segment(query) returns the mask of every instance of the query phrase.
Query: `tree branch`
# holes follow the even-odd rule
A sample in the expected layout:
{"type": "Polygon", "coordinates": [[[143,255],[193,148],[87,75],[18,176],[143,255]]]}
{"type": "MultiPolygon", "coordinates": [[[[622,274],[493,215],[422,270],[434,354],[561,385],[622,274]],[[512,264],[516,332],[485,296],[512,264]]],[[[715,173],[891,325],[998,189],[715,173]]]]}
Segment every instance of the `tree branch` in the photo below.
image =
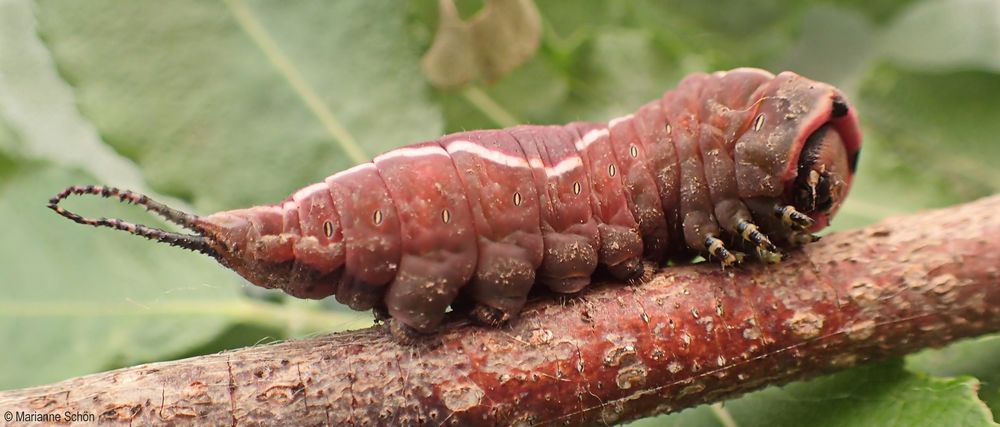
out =
{"type": "Polygon", "coordinates": [[[518,322],[499,330],[452,322],[436,340],[417,346],[399,345],[380,327],[129,368],[71,379],[57,384],[0,393],[0,408],[38,413],[88,412],[104,423],[362,425],[397,424],[597,424],[618,422],[731,397],[774,384],[780,384],[1000,329],[1000,195],[966,205],[892,219],[861,230],[833,234],[776,265],[749,265],[722,271],[714,264],[666,268],[642,286],[604,285],[562,302],[550,298],[530,304],[518,322]]]}

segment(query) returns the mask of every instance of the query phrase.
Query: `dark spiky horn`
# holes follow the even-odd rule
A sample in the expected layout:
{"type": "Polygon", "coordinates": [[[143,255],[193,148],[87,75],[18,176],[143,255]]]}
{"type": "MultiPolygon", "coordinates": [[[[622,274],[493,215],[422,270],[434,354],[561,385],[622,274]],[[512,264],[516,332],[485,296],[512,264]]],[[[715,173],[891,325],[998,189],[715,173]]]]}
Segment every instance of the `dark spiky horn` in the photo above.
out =
{"type": "Polygon", "coordinates": [[[120,230],[152,240],[165,243],[216,257],[216,253],[209,245],[207,238],[203,234],[203,229],[197,224],[198,216],[172,208],[154,200],[145,195],[126,190],[121,190],[114,187],[89,185],[85,186],[72,186],[65,189],[49,200],[48,207],[64,217],[78,223],[98,227],[106,227],[120,230]],[[106,198],[117,198],[122,202],[140,206],[151,212],[155,213],[173,223],[194,231],[199,234],[181,234],[130,222],[116,218],[87,218],[67,210],[59,206],[60,202],[73,194],[80,195],[88,194],[100,196],[106,198]]]}

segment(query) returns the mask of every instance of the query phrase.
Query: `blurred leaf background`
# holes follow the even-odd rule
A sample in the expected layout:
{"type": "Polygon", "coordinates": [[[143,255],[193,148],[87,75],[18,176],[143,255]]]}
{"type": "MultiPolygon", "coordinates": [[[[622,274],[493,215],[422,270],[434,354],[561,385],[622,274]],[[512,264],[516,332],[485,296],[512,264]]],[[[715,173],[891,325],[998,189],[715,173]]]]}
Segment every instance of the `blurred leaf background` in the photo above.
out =
{"type": "MultiPolygon", "coordinates": [[[[1000,0],[700,1],[696,0],[580,2],[495,0],[537,9],[537,28],[515,13],[486,15],[483,0],[458,0],[454,16],[492,29],[456,28],[478,41],[463,46],[461,36],[421,66],[443,19],[434,0],[269,2],[264,0],[88,2],[0,0],[0,298],[0,390],[36,385],[107,369],[370,325],[371,317],[327,302],[299,301],[257,290],[205,257],[110,231],[85,228],[57,217],[45,208],[45,201],[68,184],[100,183],[148,191],[200,213],[278,201],[296,189],[391,148],[461,130],[533,123],[603,120],[629,112],[662,94],[687,73],[747,66],[792,71],[842,87],[857,105],[866,136],[855,188],[833,229],[859,227],[893,214],[969,201],[1000,189],[1000,0]],[[473,80],[440,90],[429,82],[460,74],[473,80]],[[499,41],[525,44],[505,55],[490,53],[499,41]],[[458,57],[460,51],[482,57],[458,57]]],[[[752,394],[736,400],[637,423],[680,426],[815,425],[991,425],[1000,408],[1000,336],[988,336],[893,361],[752,394]]],[[[86,215],[118,216],[163,226],[137,211],[105,200],[79,199],[68,204],[86,215]]]]}

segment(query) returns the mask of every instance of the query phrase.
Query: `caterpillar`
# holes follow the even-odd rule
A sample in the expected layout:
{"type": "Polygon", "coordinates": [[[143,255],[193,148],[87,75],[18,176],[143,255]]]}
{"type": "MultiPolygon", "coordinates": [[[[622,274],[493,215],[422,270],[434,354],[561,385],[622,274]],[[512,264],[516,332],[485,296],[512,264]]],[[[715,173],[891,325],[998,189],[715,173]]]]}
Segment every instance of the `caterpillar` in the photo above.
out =
{"type": "Polygon", "coordinates": [[[113,228],[209,255],[258,286],[280,289],[296,297],[317,299],[333,295],[337,301],[357,310],[373,309],[386,318],[392,332],[402,337],[435,332],[449,306],[468,306],[471,317],[487,324],[502,324],[518,314],[535,282],[558,293],[572,294],[586,287],[599,266],[618,279],[631,279],[643,274],[643,260],[685,262],[700,254],[728,266],[741,262],[744,251],[766,261],[779,261],[780,251],[816,240],[812,233],[826,226],[848,193],[860,151],[861,138],[855,111],[837,88],[786,71],[777,75],[758,69],[742,68],[724,72],[691,74],[661,98],[645,104],[634,113],[602,123],[577,122],[562,126],[523,125],[505,129],[462,132],[393,150],[299,190],[280,203],[199,216],[174,209],[143,195],[106,186],[71,186],[51,199],[48,207],[77,223],[113,228]],[[195,233],[175,233],[113,218],[88,219],[58,206],[69,195],[93,194],[137,205],[195,233]]]}

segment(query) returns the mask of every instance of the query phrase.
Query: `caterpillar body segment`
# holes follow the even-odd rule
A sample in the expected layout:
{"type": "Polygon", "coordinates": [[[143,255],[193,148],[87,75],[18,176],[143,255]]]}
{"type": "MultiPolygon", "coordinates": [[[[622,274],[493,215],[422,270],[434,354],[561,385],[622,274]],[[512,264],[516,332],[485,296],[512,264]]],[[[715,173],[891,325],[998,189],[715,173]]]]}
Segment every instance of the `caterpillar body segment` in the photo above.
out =
{"type": "Polygon", "coordinates": [[[478,244],[478,257],[472,278],[463,291],[473,301],[490,301],[489,310],[480,316],[490,315],[496,319],[484,319],[491,323],[503,322],[512,313],[519,312],[536,277],[536,271],[542,263],[544,254],[544,241],[541,228],[540,206],[537,188],[523,150],[515,138],[510,133],[500,130],[461,133],[444,137],[439,141],[452,158],[460,176],[473,215],[478,244]]]}
{"type": "Polygon", "coordinates": [[[543,258],[538,274],[539,282],[556,292],[567,293],[577,292],[589,284],[591,276],[597,267],[600,239],[597,220],[592,213],[592,188],[591,179],[584,166],[584,161],[575,146],[576,134],[560,126],[518,126],[507,130],[520,146],[527,162],[538,198],[541,231],[543,240],[543,258]]]}
{"type": "Polygon", "coordinates": [[[632,213],[620,172],[620,167],[613,153],[608,125],[578,122],[567,125],[568,129],[576,133],[577,137],[574,145],[583,160],[585,171],[590,177],[592,187],[591,198],[592,213],[597,221],[600,240],[598,255],[599,263],[608,269],[610,273],[619,278],[631,278],[642,274],[641,256],[643,251],[643,244],[638,231],[638,225],[632,213]]]}
{"type": "Polygon", "coordinates": [[[814,241],[812,233],[826,226],[847,195],[861,147],[855,110],[837,88],[787,72],[775,76],[759,69],[737,69],[732,71],[688,76],[676,88],[631,114],[602,123],[575,122],[564,126],[528,126],[457,133],[391,151],[297,191],[280,203],[221,212],[204,217],[173,211],[144,197],[105,187],[72,187],[49,202],[58,213],[83,224],[111,227],[209,254],[253,283],[305,298],[331,297],[355,309],[374,309],[391,317],[392,330],[403,335],[434,332],[449,306],[464,306],[480,321],[497,325],[517,315],[534,285],[570,294],[587,286],[598,267],[623,280],[642,276],[644,261],[685,261],[699,253],[725,266],[737,264],[745,252],[770,263],[780,260],[780,250],[814,241]],[[141,205],[197,233],[187,236],[110,219],[90,220],[57,206],[69,194],[95,194],[141,205]]]}

